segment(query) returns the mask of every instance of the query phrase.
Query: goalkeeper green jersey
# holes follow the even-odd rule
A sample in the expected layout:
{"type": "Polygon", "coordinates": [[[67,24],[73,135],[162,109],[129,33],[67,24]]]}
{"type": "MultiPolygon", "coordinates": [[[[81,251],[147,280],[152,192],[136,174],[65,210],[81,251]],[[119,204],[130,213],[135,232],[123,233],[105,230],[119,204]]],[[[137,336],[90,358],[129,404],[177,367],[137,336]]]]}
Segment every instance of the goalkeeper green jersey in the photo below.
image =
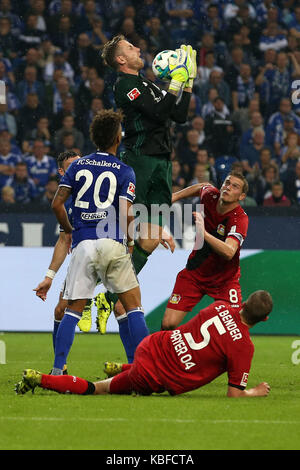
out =
{"type": "Polygon", "coordinates": [[[185,123],[187,118],[188,110],[190,101],[191,93],[183,92],[180,98],[159,88],[156,84],[141,75],[128,74],[120,72],[117,80],[114,86],[114,95],[117,108],[120,108],[124,114],[124,128],[125,134],[123,141],[126,150],[133,152],[136,156],[144,155],[169,158],[172,148],[170,132],[171,121],[178,123],[185,123]]]}

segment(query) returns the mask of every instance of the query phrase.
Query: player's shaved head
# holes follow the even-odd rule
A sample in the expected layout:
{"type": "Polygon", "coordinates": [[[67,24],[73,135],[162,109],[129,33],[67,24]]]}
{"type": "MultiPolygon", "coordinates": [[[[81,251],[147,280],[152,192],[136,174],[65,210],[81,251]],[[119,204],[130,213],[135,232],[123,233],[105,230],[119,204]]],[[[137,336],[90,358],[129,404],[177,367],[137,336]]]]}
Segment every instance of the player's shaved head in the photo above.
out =
{"type": "Polygon", "coordinates": [[[258,290],[253,293],[248,297],[247,301],[243,304],[242,317],[246,323],[250,326],[252,326],[261,321],[265,321],[272,310],[273,306],[273,301],[271,296],[269,292],[262,290],[258,290]]]}
{"type": "Polygon", "coordinates": [[[119,136],[121,124],[123,119],[123,115],[121,111],[115,111],[112,109],[105,109],[99,111],[95,116],[91,124],[90,129],[90,136],[92,141],[99,150],[106,151],[112,147],[116,142],[119,136]]]}

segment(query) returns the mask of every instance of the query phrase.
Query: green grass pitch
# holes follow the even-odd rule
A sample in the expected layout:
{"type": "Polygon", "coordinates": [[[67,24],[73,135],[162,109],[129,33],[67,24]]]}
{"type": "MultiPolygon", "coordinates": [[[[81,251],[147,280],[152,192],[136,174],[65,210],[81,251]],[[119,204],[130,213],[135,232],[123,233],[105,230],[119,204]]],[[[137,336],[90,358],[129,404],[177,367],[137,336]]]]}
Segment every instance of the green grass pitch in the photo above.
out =
{"type": "MultiPolygon", "coordinates": [[[[300,450],[300,364],[292,364],[292,343],[300,337],[282,336],[252,336],[256,349],[249,380],[249,388],[262,381],[266,381],[272,386],[269,396],[264,398],[230,399],[226,397],[227,381],[226,374],[201,389],[175,397],[164,394],[147,397],[135,396],[86,396],[64,395],[40,389],[22,396],[15,395],[14,384],[21,379],[23,368],[33,368],[48,373],[51,367],[53,358],[51,334],[42,333],[8,333],[0,335],[0,340],[6,343],[6,364],[0,364],[0,450],[7,450],[155,450],[257,450],[300,450]]],[[[69,358],[69,373],[83,377],[93,381],[98,377],[104,378],[102,367],[105,360],[125,361],[119,335],[77,334],[69,358]]]]}

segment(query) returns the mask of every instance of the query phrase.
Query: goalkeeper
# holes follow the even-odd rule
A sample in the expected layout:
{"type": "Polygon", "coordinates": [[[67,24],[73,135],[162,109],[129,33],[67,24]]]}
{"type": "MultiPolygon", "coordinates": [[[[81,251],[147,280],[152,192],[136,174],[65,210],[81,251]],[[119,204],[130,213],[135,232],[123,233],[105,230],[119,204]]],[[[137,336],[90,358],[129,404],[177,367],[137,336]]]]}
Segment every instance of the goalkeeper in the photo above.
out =
{"type": "MultiPolygon", "coordinates": [[[[176,50],[177,58],[170,59],[170,81],[167,92],[140,74],[140,70],[145,66],[140,54],[140,49],[127,41],[124,36],[118,35],[105,44],[102,55],[104,62],[118,73],[118,77],[114,86],[114,94],[116,106],[122,110],[124,115],[124,127],[125,135],[123,141],[126,150],[121,157],[123,161],[134,169],[136,176],[136,195],[135,204],[143,204],[150,214],[151,204],[159,205],[166,204],[171,207],[172,187],[172,177],[170,155],[172,150],[171,143],[170,126],[171,120],[181,124],[186,122],[193,84],[197,69],[196,62],[196,53],[191,46],[183,46],[176,50]]],[[[157,216],[156,220],[150,219],[140,221],[140,237],[135,243],[132,257],[135,268],[138,274],[147,261],[148,257],[161,241],[167,248],[168,240],[163,240],[163,222],[162,217],[157,216]]],[[[103,334],[108,316],[117,299],[106,292],[101,305],[98,300],[99,323],[98,328],[103,334]]]]}

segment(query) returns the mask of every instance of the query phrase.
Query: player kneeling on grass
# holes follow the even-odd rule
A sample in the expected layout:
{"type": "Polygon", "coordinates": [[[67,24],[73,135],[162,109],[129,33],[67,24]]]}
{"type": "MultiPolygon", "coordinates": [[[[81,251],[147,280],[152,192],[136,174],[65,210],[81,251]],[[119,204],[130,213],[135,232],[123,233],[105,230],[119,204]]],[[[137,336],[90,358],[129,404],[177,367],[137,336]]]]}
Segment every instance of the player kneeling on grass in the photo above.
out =
{"type": "Polygon", "coordinates": [[[266,291],[260,290],[251,294],[238,312],[227,302],[217,301],[201,311],[187,323],[172,331],[159,331],[144,338],[137,348],[133,364],[126,364],[116,368],[117,375],[113,377],[93,383],[81,378],[70,376],[51,376],[29,369],[25,370],[22,379],[16,386],[16,394],[23,394],[37,387],[53,390],[61,393],[86,394],[129,394],[133,392],[143,395],[168,391],[172,396],[196,389],[210,382],[225,372],[229,375],[227,397],[243,397],[264,396],[268,395],[270,388],[266,381],[246,391],[247,382],[254,350],[254,346],[250,338],[249,329],[259,322],[266,320],[272,309],[273,304],[271,295],[266,291]]]}

